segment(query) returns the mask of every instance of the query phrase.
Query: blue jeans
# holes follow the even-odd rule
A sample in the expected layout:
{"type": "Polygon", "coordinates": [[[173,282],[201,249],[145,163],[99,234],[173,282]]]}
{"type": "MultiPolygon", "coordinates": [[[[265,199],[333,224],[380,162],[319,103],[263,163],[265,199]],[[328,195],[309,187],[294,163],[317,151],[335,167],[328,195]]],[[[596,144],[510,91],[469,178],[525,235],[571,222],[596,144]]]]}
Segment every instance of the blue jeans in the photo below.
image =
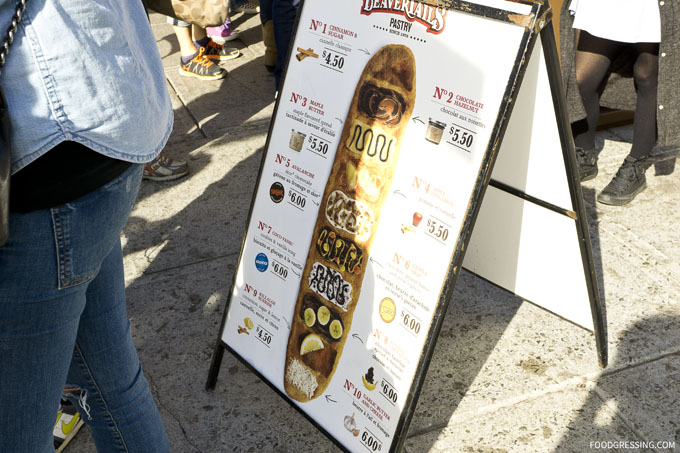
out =
{"type": "Polygon", "coordinates": [[[272,20],[272,0],[259,0],[260,10],[260,15],[261,23],[264,24],[270,20],[272,20]]]}
{"type": "Polygon", "coordinates": [[[99,452],[165,452],[169,450],[166,434],[132,342],[125,303],[125,292],[120,234],[133,205],[142,176],[142,165],[135,164],[118,177],[95,191],[72,202],[50,209],[10,215],[10,239],[0,252],[0,452],[53,452],[52,431],[64,385],[70,389],[68,397],[76,404],[83,419],[89,426],[99,452]]]}
{"type": "Polygon", "coordinates": [[[288,53],[291,40],[298,7],[300,0],[260,0],[260,18],[263,25],[269,20],[273,20],[274,28],[274,35],[277,51],[277,57],[276,66],[274,72],[276,90],[279,90],[280,82],[288,53]]]}

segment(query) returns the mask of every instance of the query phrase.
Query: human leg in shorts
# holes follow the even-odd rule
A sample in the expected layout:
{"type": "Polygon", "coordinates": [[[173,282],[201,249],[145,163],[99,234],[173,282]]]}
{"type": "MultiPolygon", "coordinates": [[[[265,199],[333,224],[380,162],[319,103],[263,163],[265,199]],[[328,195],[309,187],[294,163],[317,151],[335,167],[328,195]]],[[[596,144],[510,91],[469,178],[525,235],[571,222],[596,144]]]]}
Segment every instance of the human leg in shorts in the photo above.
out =
{"type": "Polygon", "coordinates": [[[235,58],[241,54],[237,48],[228,48],[214,42],[207,35],[205,29],[180,20],[168,17],[168,22],[172,25],[180,47],[180,66],[179,71],[180,75],[193,77],[202,80],[214,80],[221,79],[227,76],[228,71],[214,63],[235,58]]]}

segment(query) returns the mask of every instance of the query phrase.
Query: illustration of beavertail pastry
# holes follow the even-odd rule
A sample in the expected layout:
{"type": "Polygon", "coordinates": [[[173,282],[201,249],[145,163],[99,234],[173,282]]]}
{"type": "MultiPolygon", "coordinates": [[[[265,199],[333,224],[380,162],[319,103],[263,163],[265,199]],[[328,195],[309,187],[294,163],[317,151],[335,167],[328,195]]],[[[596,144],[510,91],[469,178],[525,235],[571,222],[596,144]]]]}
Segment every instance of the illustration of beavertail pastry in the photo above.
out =
{"type": "Polygon", "coordinates": [[[387,45],[379,50],[368,62],[357,84],[315,225],[309,253],[303,273],[287,348],[284,378],[284,390],[292,398],[300,402],[307,402],[321,395],[327,387],[335,371],[344,347],[359,297],[368,258],[379,220],[381,208],[389,191],[398,159],[402,139],[413,109],[415,98],[415,62],[412,52],[403,45],[387,45]]]}

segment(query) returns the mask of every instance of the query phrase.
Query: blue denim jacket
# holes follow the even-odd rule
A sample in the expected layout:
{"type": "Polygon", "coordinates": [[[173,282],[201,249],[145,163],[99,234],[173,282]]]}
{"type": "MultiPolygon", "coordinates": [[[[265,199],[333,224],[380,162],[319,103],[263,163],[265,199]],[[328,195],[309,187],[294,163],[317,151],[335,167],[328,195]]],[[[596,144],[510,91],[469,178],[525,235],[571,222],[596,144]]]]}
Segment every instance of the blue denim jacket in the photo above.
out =
{"type": "MultiPolygon", "coordinates": [[[[67,140],[75,141],[107,156],[136,163],[148,162],[158,155],[165,144],[172,128],[173,114],[160,57],[141,0],[28,0],[26,9],[0,78],[7,100],[13,128],[11,139],[12,173],[16,172],[36,159],[60,142],[67,140]]],[[[15,7],[15,0],[0,0],[0,30],[7,30],[15,7]]]]}

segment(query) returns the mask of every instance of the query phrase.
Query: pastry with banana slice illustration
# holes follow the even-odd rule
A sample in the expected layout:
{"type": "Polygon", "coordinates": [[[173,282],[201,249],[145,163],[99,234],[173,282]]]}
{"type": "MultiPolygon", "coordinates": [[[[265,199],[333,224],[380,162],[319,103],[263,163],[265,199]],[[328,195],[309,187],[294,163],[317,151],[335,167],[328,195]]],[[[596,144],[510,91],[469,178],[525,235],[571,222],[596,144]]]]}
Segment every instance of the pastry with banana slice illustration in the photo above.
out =
{"type": "Polygon", "coordinates": [[[397,164],[402,142],[415,103],[415,59],[409,48],[402,45],[386,45],[377,51],[364,68],[355,90],[316,222],[308,256],[303,273],[287,347],[284,377],[284,389],[291,398],[300,402],[308,402],[321,395],[329,385],[343,351],[359,299],[366,266],[380,218],[380,211],[389,191],[397,164]]]}

